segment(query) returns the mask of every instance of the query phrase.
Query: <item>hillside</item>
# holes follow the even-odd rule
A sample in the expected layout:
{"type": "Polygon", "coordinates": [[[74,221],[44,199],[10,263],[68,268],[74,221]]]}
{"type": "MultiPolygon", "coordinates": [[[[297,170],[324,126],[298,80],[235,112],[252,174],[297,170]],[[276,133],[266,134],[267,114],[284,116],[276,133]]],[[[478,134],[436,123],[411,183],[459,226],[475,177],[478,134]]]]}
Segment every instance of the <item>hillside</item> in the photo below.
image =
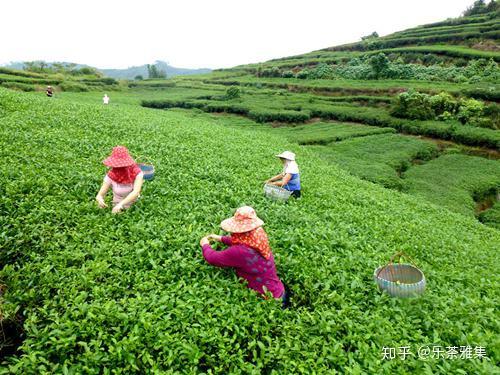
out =
{"type": "Polygon", "coordinates": [[[289,373],[334,372],[402,373],[419,372],[448,373],[452,372],[493,373],[495,369],[498,293],[496,246],[500,240],[499,232],[464,216],[428,204],[415,198],[366,183],[321,160],[306,145],[299,148],[277,136],[233,128],[183,113],[153,111],[126,104],[108,107],[52,100],[0,90],[2,161],[0,169],[3,179],[0,206],[2,261],[1,281],[7,286],[3,293],[3,326],[8,328],[8,341],[22,339],[19,355],[3,356],[3,370],[16,373],[55,372],[96,373],[113,369],[128,373],[149,371],[230,372],[236,371],[289,373]],[[232,273],[206,266],[197,242],[203,234],[216,230],[219,222],[241,204],[252,204],[265,221],[281,276],[294,292],[292,308],[283,311],[273,302],[262,301],[238,282],[232,273]],[[113,216],[96,208],[93,199],[105,171],[100,161],[116,143],[127,145],[135,155],[149,156],[157,167],[157,177],[146,185],[140,202],[126,215],[113,216]],[[414,301],[398,301],[378,292],[372,280],[372,272],[398,250],[406,250],[424,271],[430,284],[425,295],[414,301]],[[304,198],[284,206],[261,197],[261,181],[279,168],[272,155],[288,148],[296,148],[303,168],[304,198]],[[382,347],[410,345],[483,345],[493,362],[481,360],[453,361],[382,361],[382,347]]]}
{"type": "Polygon", "coordinates": [[[278,134],[295,143],[307,145],[332,165],[340,166],[354,175],[392,189],[415,195],[456,212],[476,217],[485,224],[497,227],[500,222],[498,196],[500,189],[500,121],[499,88],[500,76],[498,39],[500,23],[498,10],[421,26],[383,37],[368,37],[359,42],[257,64],[250,64],[217,71],[207,75],[175,79],[175,86],[155,94],[131,93],[145,107],[170,110],[177,108],[218,114],[211,119],[228,124],[240,123],[248,128],[278,134]],[[434,185],[424,182],[430,178],[434,185]],[[398,133],[390,137],[385,133],[398,133]]]}
{"type": "Polygon", "coordinates": [[[118,81],[112,78],[102,76],[102,75],[93,73],[87,74],[79,74],[75,75],[66,73],[41,73],[0,67],[0,87],[21,91],[29,92],[34,91],[44,91],[48,85],[53,86],[56,91],[63,91],[82,92],[100,90],[113,91],[121,89],[118,81]]]}

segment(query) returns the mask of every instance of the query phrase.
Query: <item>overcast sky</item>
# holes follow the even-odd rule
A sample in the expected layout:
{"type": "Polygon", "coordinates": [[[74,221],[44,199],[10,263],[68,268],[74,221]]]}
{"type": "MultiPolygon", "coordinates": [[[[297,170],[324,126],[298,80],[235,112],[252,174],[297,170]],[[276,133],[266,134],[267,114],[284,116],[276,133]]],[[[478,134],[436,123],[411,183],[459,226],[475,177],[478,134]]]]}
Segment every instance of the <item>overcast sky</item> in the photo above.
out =
{"type": "Polygon", "coordinates": [[[101,0],[1,0],[0,11],[0,64],[16,61],[40,60],[78,62],[101,68],[121,68],[164,60],[177,67],[198,68],[221,68],[303,53],[335,45],[357,41],[363,36],[375,31],[382,35],[419,25],[459,16],[474,0],[303,0],[252,0],[248,1],[228,0],[131,1],[101,0]]]}

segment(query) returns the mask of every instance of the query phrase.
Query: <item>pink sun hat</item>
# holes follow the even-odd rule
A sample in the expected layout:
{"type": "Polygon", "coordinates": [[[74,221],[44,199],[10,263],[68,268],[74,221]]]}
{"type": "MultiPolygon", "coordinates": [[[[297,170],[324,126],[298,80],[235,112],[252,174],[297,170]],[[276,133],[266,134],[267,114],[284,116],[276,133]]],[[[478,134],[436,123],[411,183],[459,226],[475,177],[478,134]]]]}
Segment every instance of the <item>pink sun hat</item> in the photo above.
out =
{"type": "Polygon", "coordinates": [[[112,149],[112,154],[107,159],[103,160],[103,164],[109,167],[117,168],[130,166],[136,164],[136,163],[130,155],[127,148],[124,146],[117,146],[112,149]]]}
{"type": "Polygon", "coordinates": [[[221,222],[222,229],[228,232],[235,233],[242,233],[247,232],[262,226],[264,223],[257,215],[255,211],[252,207],[248,206],[244,206],[237,209],[233,217],[227,219],[221,222]]]}

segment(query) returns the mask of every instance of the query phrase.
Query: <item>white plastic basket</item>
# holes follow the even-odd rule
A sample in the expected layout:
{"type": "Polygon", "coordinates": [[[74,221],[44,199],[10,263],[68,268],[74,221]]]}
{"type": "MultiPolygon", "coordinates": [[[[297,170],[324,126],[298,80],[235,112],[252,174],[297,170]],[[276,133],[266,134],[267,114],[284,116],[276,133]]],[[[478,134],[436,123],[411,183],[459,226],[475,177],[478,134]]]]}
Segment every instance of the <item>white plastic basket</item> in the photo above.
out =
{"type": "Polygon", "coordinates": [[[265,196],[271,199],[284,201],[288,200],[288,199],[292,193],[292,192],[280,187],[274,185],[266,184],[264,186],[264,192],[265,196]]]}

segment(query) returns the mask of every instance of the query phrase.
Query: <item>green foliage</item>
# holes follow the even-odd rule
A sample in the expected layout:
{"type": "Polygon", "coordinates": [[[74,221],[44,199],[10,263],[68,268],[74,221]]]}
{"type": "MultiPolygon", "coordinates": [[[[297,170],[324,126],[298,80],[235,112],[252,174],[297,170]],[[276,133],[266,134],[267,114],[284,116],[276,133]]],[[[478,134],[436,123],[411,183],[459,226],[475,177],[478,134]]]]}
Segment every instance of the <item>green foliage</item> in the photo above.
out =
{"type": "Polygon", "coordinates": [[[323,63],[321,63],[312,70],[309,75],[308,78],[313,79],[326,79],[333,78],[334,74],[334,70],[333,69],[330,65],[323,63]]]}
{"type": "Polygon", "coordinates": [[[484,103],[474,99],[467,99],[460,102],[460,104],[457,116],[458,120],[463,124],[468,123],[474,123],[477,119],[483,115],[484,107],[484,103]]]}
{"type": "Polygon", "coordinates": [[[479,220],[486,225],[487,225],[500,230],[500,201],[497,201],[492,207],[479,214],[479,220]]]}
{"type": "Polygon", "coordinates": [[[62,91],[66,91],[81,92],[89,91],[89,87],[84,84],[79,83],[75,82],[71,82],[67,81],[69,82],[64,82],[59,85],[59,86],[62,91]]]}
{"type": "Polygon", "coordinates": [[[433,96],[412,90],[399,94],[395,99],[391,112],[395,117],[423,120],[435,119],[444,120],[456,119],[465,124],[482,127],[488,127],[494,129],[498,129],[498,109],[495,104],[485,107],[484,103],[478,100],[465,98],[457,99],[448,94],[443,92],[433,96]]]}
{"type": "Polygon", "coordinates": [[[142,75],[136,75],[134,78],[134,80],[138,80],[139,81],[144,79],[142,75]]]}
{"type": "Polygon", "coordinates": [[[258,76],[261,77],[280,77],[281,75],[280,69],[277,67],[273,67],[269,69],[262,69],[258,71],[258,76]]]}
{"type": "Polygon", "coordinates": [[[388,133],[393,133],[396,131],[391,128],[381,128],[373,126],[369,126],[356,124],[328,123],[319,122],[319,123],[310,124],[291,127],[280,127],[273,129],[273,133],[275,133],[285,137],[291,141],[303,145],[315,145],[313,144],[323,145],[351,138],[359,137],[368,135],[388,133]]]}
{"type": "Polygon", "coordinates": [[[85,76],[102,77],[102,73],[99,72],[96,68],[85,66],[77,69],[77,64],[71,63],[48,63],[44,61],[39,60],[37,61],[28,61],[23,63],[23,69],[29,72],[49,74],[58,74],[74,76],[85,76]]]}
{"type": "Polygon", "coordinates": [[[16,90],[25,91],[35,91],[35,86],[33,85],[20,82],[11,82],[5,81],[7,82],[1,82],[0,84],[2,87],[16,90]]]}
{"type": "Polygon", "coordinates": [[[396,98],[391,113],[394,116],[404,118],[423,120],[428,120],[436,117],[436,113],[434,109],[429,95],[411,90],[400,94],[396,98]]]}
{"type": "Polygon", "coordinates": [[[8,287],[2,295],[8,318],[19,312],[25,317],[20,355],[3,357],[1,372],[22,374],[41,373],[276,373],[360,373],[377,374],[430,373],[494,373],[499,355],[496,340],[499,278],[492,277],[498,269],[498,232],[471,219],[408,196],[362,181],[319,159],[312,150],[285,142],[279,137],[237,130],[175,112],[161,112],[127,105],[107,107],[54,100],[0,90],[0,105],[17,110],[3,117],[0,129],[0,170],[1,280],[8,287]],[[265,222],[280,275],[293,292],[292,309],[282,310],[276,301],[262,300],[238,281],[233,272],[208,266],[202,258],[197,240],[203,235],[218,229],[218,223],[242,204],[252,204],[265,222]],[[157,166],[155,181],[145,184],[141,200],[127,213],[117,216],[96,208],[93,199],[105,173],[101,161],[115,144],[126,144],[134,155],[148,155],[157,166]],[[430,284],[425,294],[417,300],[400,301],[378,291],[372,281],[372,272],[398,250],[405,250],[423,270],[430,284]],[[273,154],[295,146],[304,179],[304,197],[285,206],[273,203],[261,197],[261,181],[279,169],[273,154]],[[486,347],[491,361],[381,360],[382,348],[408,345],[480,345],[486,347]]]}
{"type": "Polygon", "coordinates": [[[256,121],[261,123],[266,122],[275,122],[273,121],[282,122],[293,123],[300,122],[304,122],[310,118],[310,113],[306,112],[290,110],[252,110],[248,112],[248,117],[256,121]]]}
{"type": "Polygon", "coordinates": [[[386,76],[389,69],[389,61],[387,57],[384,53],[379,53],[379,54],[372,56],[368,61],[373,73],[374,77],[377,79],[382,78],[386,76]]]}
{"type": "Polygon", "coordinates": [[[457,155],[445,155],[438,158],[416,168],[410,168],[405,175],[405,179],[408,192],[445,207],[453,211],[474,217],[476,203],[474,198],[481,200],[484,195],[498,190],[500,183],[500,165],[498,161],[472,156],[455,154],[457,155]]]}
{"type": "Polygon", "coordinates": [[[327,146],[318,146],[317,152],[330,162],[338,165],[359,177],[382,185],[389,188],[404,190],[404,180],[399,176],[410,167],[412,160],[416,159],[423,160],[428,160],[437,154],[437,148],[433,143],[394,134],[382,134],[350,139],[327,146]]]}
{"type": "Polygon", "coordinates": [[[307,79],[309,78],[311,74],[310,70],[306,68],[299,71],[295,76],[296,78],[301,79],[307,79]]]}
{"type": "Polygon", "coordinates": [[[236,86],[232,86],[226,90],[225,99],[229,100],[234,99],[236,99],[240,97],[240,89],[236,86]]]}
{"type": "Polygon", "coordinates": [[[486,13],[488,12],[488,9],[485,0],[476,0],[473,4],[472,6],[468,7],[466,11],[463,12],[464,16],[471,16],[486,13]]]}
{"type": "Polygon", "coordinates": [[[165,70],[161,69],[160,65],[158,64],[147,64],[148,78],[151,79],[166,79],[167,77],[165,70]]]}
{"type": "Polygon", "coordinates": [[[363,41],[367,41],[375,38],[379,38],[379,35],[376,31],[366,36],[361,37],[361,38],[363,41]]]}

